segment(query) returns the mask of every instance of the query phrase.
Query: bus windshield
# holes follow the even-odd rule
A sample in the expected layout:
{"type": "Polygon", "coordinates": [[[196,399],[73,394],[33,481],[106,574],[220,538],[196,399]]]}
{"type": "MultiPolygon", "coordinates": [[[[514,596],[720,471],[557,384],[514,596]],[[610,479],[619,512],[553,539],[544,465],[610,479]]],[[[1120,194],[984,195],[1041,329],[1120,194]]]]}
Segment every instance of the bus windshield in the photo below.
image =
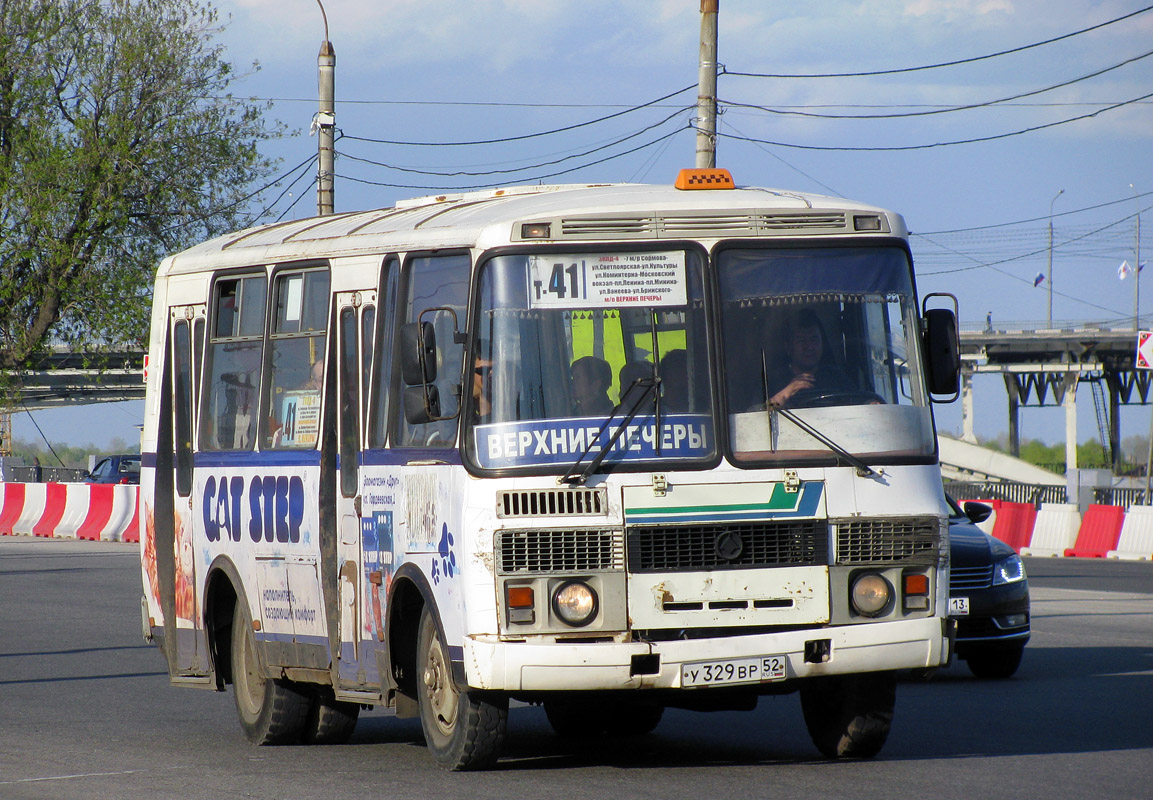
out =
{"type": "Polygon", "coordinates": [[[866,458],[920,457],[933,454],[935,446],[931,416],[920,363],[917,312],[908,257],[901,247],[853,247],[722,249],[717,259],[726,404],[732,456],[735,461],[767,464],[836,458],[814,431],[847,452],[866,458]]]}
{"type": "Polygon", "coordinates": [[[716,454],[704,305],[703,256],[691,250],[621,250],[606,252],[555,252],[498,256],[486,262],[480,270],[478,322],[472,350],[471,403],[465,398],[469,431],[465,439],[475,465],[483,469],[532,468],[564,471],[586,453],[589,460],[607,448],[604,466],[709,460],[716,454]]]}

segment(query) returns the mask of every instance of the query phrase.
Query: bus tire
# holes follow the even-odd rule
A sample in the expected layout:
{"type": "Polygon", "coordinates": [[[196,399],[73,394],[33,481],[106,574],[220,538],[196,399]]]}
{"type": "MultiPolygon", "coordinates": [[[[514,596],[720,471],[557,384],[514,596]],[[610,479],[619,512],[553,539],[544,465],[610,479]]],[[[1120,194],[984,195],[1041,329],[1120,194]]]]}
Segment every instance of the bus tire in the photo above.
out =
{"type": "Polygon", "coordinates": [[[292,682],[267,678],[260,663],[251,621],[243,602],[237,602],[233,617],[231,650],[234,699],[241,726],[247,739],[256,745],[279,745],[299,742],[306,722],[309,705],[309,697],[292,682]]]}
{"type": "Polygon", "coordinates": [[[624,702],[608,711],[606,729],[608,736],[627,737],[646,735],[652,732],[658,726],[663,716],[665,706],[636,702],[624,702]]]}
{"type": "Polygon", "coordinates": [[[508,706],[507,696],[458,689],[452,677],[450,662],[431,610],[426,605],[421,614],[417,646],[417,693],[421,724],[428,749],[438,765],[454,771],[480,770],[490,768],[498,758],[506,735],[508,706]]]}
{"type": "Polygon", "coordinates": [[[565,738],[586,738],[602,735],[606,730],[606,717],[602,708],[595,703],[567,698],[546,699],[543,703],[548,722],[558,736],[565,738]]]}
{"type": "Polygon", "coordinates": [[[316,744],[320,745],[343,744],[351,738],[358,720],[360,709],[359,704],[335,700],[332,690],[327,687],[319,687],[312,697],[302,739],[305,744],[316,744]]]}
{"type": "Polygon", "coordinates": [[[881,750],[890,731],[895,703],[896,675],[893,671],[851,675],[822,677],[807,680],[800,690],[801,705],[807,728],[816,747],[826,758],[872,758],[881,750]]]}

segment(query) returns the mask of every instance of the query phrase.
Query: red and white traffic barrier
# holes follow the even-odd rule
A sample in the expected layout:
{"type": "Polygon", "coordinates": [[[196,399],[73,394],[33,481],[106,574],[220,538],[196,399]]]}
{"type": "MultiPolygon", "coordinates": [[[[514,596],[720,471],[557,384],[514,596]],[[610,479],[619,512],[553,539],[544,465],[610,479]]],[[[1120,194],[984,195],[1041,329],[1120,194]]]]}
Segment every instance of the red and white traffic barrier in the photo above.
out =
{"type": "Polygon", "coordinates": [[[106,541],[139,542],[139,487],[135,485],[107,484],[39,483],[3,483],[0,498],[0,535],[30,535],[44,537],[71,538],[106,541]]]}

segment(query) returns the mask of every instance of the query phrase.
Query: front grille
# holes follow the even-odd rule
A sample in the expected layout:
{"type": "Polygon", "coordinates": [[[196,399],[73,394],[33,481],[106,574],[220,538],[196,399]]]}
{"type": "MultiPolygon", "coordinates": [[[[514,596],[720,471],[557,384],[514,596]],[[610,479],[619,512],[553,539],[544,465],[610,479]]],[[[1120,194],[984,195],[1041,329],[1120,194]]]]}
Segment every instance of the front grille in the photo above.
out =
{"type": "Polygon", "coordinates": [[[940,536],[940,521],[934,517],[912,517],[906,518],[866,519],[840,520],[835,522],[837,531],[837,564],[915,563],[920,564],[933,564],[937,561],[940,536]]]}
{"type": "Polygon", "coordinates": [[[596,529],[592,530],[523,530],[501,531],[496,536],[497,573],[505,575],[516,574],[563,573],[620,570],[624,569],[624,536],[619,529],[596,529]]]}
{"type": "Polygon", "coordinates": [[[792,521],[673,526],[631,526],[627,532],[629,572],[665,572],[759,568],[826,564],[828,557],[828,523],[822,519],[792,521]]]}
{"type": "Polygon", "coordinates": [[[506,490],[498,491],[496,501],[496,511],[498,518],[511,518],[533,516],[585,516],[606,515],[608,511],[604,489],[570,488],[558,489],[520,490],[506,490]]]}
{"type": "Polygon", "coordinates": [[[992,585],[994,567],[991,565],[975,567],[952,567],[950,571],[950,592],[987,588],[992,585]]]}

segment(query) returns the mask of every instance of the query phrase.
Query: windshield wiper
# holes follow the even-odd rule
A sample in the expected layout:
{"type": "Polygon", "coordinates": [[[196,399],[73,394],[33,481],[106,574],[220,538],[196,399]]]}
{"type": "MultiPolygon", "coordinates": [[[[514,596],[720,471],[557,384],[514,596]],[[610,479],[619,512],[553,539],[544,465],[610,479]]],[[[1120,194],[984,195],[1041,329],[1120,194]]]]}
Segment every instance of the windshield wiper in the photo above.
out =
{"type": "MultiPolygon", "coordinates": [[[[634,379],[597,432],[595,437],[591,438],[585,449],[565,474],[558,479],[558,483],[573,485],[584,485],[590,475],[595,472],[637,413],[650,392],[656,393],[661,378],[654,376],[634,379]],[[632,403],[611,437],[600,449],[597,454],[583,471],[577,472],[585,458],[616,416],[637,387],[643,388],[632,403]]],[[[659,424],[656,434],[659,442],[659,424]]]]}
{"type": "Polygon", "coordinates": [[[762,383],[765,407],[768,412],[768,419],[771,450],[776,451],[776,419],[775,414],[779,413],[803,431],[811,436],[850,465],[854,467],[858,476],[881,478],[881,474],[855,455],[849,452],[791,411],[783,407],[775,407],[771,404],[769,396],[767,363],[763,348],[761,352],[762,370],[762,383]]]}
{"type": "Polygon", "coordinates": [[[779,413],[803,431],[808,434],[856,469],[857,475],[861,477],[870,477],[881,478],[881,474],[875,470],[858,457],[846,450],[830,439],[790,410],[783,408],[769,409],[771,426],[773,425],[772,414],[779,413]]]}

